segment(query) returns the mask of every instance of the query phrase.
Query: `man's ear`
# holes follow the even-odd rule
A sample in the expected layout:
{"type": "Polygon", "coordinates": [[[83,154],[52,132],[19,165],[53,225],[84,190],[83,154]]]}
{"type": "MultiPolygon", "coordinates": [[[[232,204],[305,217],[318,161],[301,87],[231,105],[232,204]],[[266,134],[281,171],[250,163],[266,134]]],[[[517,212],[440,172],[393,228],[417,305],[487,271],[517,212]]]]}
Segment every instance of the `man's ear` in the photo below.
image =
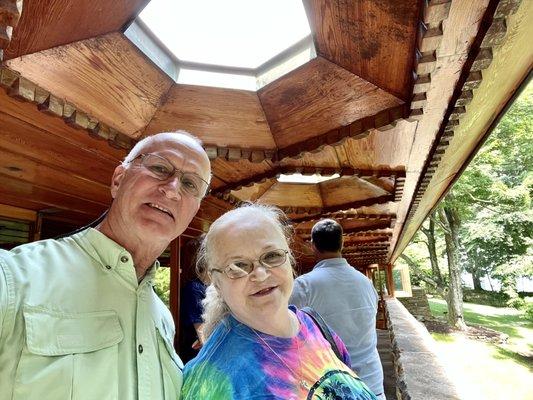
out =
{"type": "Polygon", "coordinates": [[[118,165],[115,169],[112,178],[111,186],[110,189],[113,200],[115,198],[118,191],[120,185],[124,177],[126,172],[126,168],[122,165],[118,165]]]}

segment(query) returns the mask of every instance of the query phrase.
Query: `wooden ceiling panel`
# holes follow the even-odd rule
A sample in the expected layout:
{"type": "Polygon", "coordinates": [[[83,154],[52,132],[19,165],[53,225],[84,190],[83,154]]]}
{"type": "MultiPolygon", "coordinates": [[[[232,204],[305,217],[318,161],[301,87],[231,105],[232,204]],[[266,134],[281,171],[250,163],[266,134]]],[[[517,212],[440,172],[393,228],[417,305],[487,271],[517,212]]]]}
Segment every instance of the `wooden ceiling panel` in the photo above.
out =
{"type": "Polygon", "coordinates": [[[82,147],[77,146],[63,140],[59,137],[52,135],[45,131],[9,115],[0,112],[0,151],[3,155],[6,150],[20,156],[25,157],[41,164],[73,174],[104,185],[109,185],[114,168],[120,163],[105,159],[96,160],[93,154],[82,147]]]}
{"type": "Polygon", "coordinates": [[[61,119],[44,113],[38,110],[35,104],[19,101],[7,95],[5,91],[0,89],[0,112],[10,115],[54,137],[54,138],[45,139],[53,141],[58,140],[69,144],[91,154],[93,160],[91,164],[106,163],[108,162],[117,163],[125,157],[125,151],[121,149],[116,149],[108,145],[106,141],[100,140],[96,140],[88,135],[86,131],[76,129],[68,125],[61,119]]]}
{"type": "Polygon", "coordinates": [[[121,33],[114,33],[104,36],[86,40],[28,55],[8,61],[6,65],[45,90],[66,101],[113,128],[131,137],[136,138],[152,118],[161,100],[173,83],[171,79],[158,69],[138,51],[132,43],[121,33]]]}
{"type": "Polygon", "coordinates": [[[164,103],[157,112],[143,134],[148,135],[163,131],[182,129],[189,131],[200,138],[207,145],[215,145],[221,147],[246,147],[252,149],[275,149],[276,146],[256,93],[242,90],[176,84],[171,89],[164,103]]]}
{"type": "Polygon", "coordinates": [[[407,102],[411,94],[412,74],[420,11],[422,2],[418,0],[351,0],[311,0],[304,3],[313,32],[317,54],[339,65],[380,88],[407,102]]]}
{"type": "Polygon", "coordinates": [[[394,128],[384,131],[376,130],[372,130],[368,136],[362,139],[347,139],[342,145],[335,148],[341,163],[351,165],[356,168],[377,168],[381,166],[386,166],[390,168],[396,168],[405,167],[408,163],[417,127],[417,123],[404,120],[398,122],[394,128]]]}
{"type": "Polygon", "coordinates": [[[368,116],[374,115],[383,110],[401,105],[402,101],[342,68],[321,57],[317,57],[313,60],[263,88],[258,93],[275,140],[280,149],[346,125],[368,116]]]}
{"type": "Polygon", "coordinates": [[[47,188],[6,175],[0,173],[0,196],[2,203],[19,207],[35,210],[67,210],[86,215],[96,216],[102,213],[108,206],[108,204],[103,204],[89,200],[84,199],[77,196],[64,193],[47,188]]]}
{"type": "Polygon", "coordinates": [[[236,182],[249,177],[258,175],[272,169],[271,163],[265,160],[260,163],[253,163],[246,160],[234,161],[227,161],[218,157],[217,159],[211,161],[212,173],[218,178],[225,182],[225,183],[236,182]]]}
{"type": "Polygon", "coordinates": [[[239,190],[231,191],[231,194],[243,201],[256,201],[268,191],[272,186],[276,184],[276,179],[270,179],[263,182],[254,184],[248,187],[243,187],[239,190]]]}
{"type": "Polygon", "coordinates": [[[22,16],[17,26],[14,30],[11,43],[4,53],[5,59],[10,59],[51,48],[117,31],[136,16],[149,0],[24,0],[22,16]]]}
{"type": "Polygon", "coordinates": [[[382,189],[369,183],[365,180],[357,177],[342,177],[335,179],[326,181],[319,184],[324,203],[324,207],[328,207],[337,205],[346,204],[354,201],[363,200],[370,198],[383,196],[389,194],[389,193],[382,189]]]}
{"type": "Polygon", "coordinates": [[[281,207],[322,207],[322,201],[317,185],[302,184],[280,183],[279,182],[274,185],[262,196],[258,200],[258,202],[272,204],[281,207]]]}
{"type": "Polygon", "coordinates": [[[303,153],[301,157],[295,158],[286,158],[280,161],[280,166],[303,167],[309,166],[322,167],[340,167],[344,166],[340,164],[337,155],[335,147],[331,146],[325,146],[322,150],[317,152],[311,153],[303,153]]]}

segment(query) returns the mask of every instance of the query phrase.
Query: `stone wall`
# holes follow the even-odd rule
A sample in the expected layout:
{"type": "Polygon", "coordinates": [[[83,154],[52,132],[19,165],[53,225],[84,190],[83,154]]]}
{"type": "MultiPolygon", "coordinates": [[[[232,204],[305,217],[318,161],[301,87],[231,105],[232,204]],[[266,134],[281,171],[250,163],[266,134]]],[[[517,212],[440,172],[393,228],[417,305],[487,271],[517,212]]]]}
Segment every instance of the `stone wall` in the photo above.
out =
{"type": "Polygon", "coordinates": [[[398,298],[408,311],[419,320],[424,320],[431,319],[432,317],[427,297],[424,288],[412,286],[412,297],[408,297],[398,298]]]}
{"type": "Polygon", "coordinates": [[[396,396],[398,400],[445,400],[460,399],[455,386],[448,377],[435,351],[435,342],[423,324],[416,320],[402,304],[396,298],[390,298],[386,300],[387,319],[392,345],[393,362],[398,381],[397,383],[396,396]]]}

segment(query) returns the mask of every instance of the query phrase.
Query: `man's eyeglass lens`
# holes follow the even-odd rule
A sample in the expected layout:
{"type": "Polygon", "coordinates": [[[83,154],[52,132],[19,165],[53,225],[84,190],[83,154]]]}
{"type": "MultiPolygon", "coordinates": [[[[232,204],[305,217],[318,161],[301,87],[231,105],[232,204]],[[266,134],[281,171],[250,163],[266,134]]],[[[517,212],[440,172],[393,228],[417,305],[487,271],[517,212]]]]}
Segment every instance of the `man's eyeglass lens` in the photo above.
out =
{"type": "Polygon", "coordinates": [[[162,157],[151,154],[146,154],[141,156],[141,165],[147,169],[157,178],[161,180],[167,180],[177,172],[179,179],[181,188],[190,195],[199,198],[203,197],[206,193],[209,185],[199,177],[196,174],[182,171],[175,168],[169,161],[162,157]]]}

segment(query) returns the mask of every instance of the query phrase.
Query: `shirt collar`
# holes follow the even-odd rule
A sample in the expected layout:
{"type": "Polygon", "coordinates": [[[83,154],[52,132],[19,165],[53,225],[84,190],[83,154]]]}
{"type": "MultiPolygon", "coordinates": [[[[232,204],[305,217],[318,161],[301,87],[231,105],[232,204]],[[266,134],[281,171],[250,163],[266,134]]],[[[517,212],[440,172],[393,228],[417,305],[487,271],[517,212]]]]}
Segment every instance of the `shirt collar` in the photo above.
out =
{"type": "Polygon", "coordinates": [[[317,263],[313,269],[323,268],[334,267],[343,267],[347,265],[349,265],[348,264],[345,258],[341,257],[336,257],[334,258],[330,258],[322,260],[317,263]]]}
{"type": "MultiPolygon", "coordinates": [[[[93,228],[89,228],[71,237],[94,259],[100,264],[102,268],[106,270],[117,269],[130,265],[134,272],[133,260],[131,254],[124,248],[101,232],[93,228]]],[[[155,277],[156,271],[160,263],[156,260],[152,266],[147,271],[142,281],[148,281],[152,282],[155,277]]]]}

